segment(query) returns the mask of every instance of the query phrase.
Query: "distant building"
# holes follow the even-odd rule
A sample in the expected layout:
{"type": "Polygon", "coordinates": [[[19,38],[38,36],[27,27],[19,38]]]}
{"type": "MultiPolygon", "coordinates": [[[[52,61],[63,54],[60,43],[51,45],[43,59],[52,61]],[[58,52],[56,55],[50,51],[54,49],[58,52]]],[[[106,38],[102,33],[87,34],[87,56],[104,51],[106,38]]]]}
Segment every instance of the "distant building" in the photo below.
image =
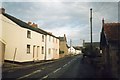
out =
{"type": "Polygon", "coordinates": [[[111,71],[112,73],[115,77],[119,77],[120,75],[119,76],[120,72],[120,23],[104,23],[104,19],[103,21],[103,25],[101,33],[100,47],[102,51],[101,53],[102,55],[102,60],[104,67],[107,71],[111,71]]]}
{"type": "Polygon", "coordinates": [[[5,50],[5,54],[4,56],[5,60],[9,61],[22,62],[36,61],[45,60],[58,59],[59,57],[59,39],[55,36],[50,33],[43,30],[39,28],[38,28],[37,24],[30,22],[27,23],[10,15],[4,12],[6,11],[1,9],[1,11],[2,11],[0,15],[1,16],[0,19],[1,24],[2,22],[2,26],[0,26],[1,29],[2,27],[2,38],[6,43],[5,50]]]}
{"type": "Polygon", "coordinates": [[[81,52],[82,48],[83,47],[78,46],[74,46],[76,56],[78,54],[82,54],[82,50],[81,52]]]}
{"type": "Polygon", "coordinates": [[[74,55],[76,54],[76,51],[74,47],[72,46],[68,48],[68,52],[71,56],[71,54],[74,55]]]}
{"type": "Polygon", "coordinates": [[[60,58],[64,57],[64,56],[68,55],[68,51],[67,42],[66,35],[64,33],[64,37],[59,37],[60,42],[59,43],[59,50],[60,50],[59,54],[60,58]]]}
{"type": "MultiPolygon", "coordinates": [[[[93,47],[100,48],[100,42],[94,42],[92,43],[93,47]]],[[[91,45],[91,43],[89,42],[84,42],[83,47],[86,47],[91,45]]]]}

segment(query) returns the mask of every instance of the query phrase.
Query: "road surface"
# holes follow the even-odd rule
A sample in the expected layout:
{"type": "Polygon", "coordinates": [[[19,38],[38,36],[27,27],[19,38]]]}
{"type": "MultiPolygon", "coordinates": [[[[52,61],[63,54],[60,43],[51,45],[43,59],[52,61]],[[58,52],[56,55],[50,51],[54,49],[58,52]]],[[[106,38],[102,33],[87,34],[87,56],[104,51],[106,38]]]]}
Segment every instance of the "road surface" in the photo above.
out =
{"type": "MultiPolygon", "coordinates": [[[[76,55],[78,56],[65,57],[67,58],[60,59],[47,64],[41,65],[38,63],[38,64],[34,66],[26,67],[23,66],[23,68],[12,70],[4,71],[2,74],[2,79],[6,79],[11,78],[20,80],[28,78],[34,78],[34,80],[41,80],[47,78],[92,78],[96,76],[96,72],[92,65],[86,63],[82,63],[82,59],[81,61],[82,55],[76,55]]],[[[35,64],[30,64],[33,65],[35,64]]]]}

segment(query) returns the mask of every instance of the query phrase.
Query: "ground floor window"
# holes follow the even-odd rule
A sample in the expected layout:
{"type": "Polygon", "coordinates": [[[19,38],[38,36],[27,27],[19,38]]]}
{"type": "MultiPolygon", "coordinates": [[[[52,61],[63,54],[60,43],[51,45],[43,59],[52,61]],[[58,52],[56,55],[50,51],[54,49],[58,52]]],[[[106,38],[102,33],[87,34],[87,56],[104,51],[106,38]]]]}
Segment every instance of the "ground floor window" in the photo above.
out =
{"type": "Polygon", "coordinates": [[[42,45],[42,54],[44,54],[44,47],[42,45]]]}
{"type": "Polygon", "coordinates": [[[51,50],[50,47],[48,51],[49,53],[50,54],[51,54],[51,50]]]}
{"type": "Polygon", "coordinates": [[[29,55],[30,51],[30,45],[27,45],[27,52],[29,55]]]}

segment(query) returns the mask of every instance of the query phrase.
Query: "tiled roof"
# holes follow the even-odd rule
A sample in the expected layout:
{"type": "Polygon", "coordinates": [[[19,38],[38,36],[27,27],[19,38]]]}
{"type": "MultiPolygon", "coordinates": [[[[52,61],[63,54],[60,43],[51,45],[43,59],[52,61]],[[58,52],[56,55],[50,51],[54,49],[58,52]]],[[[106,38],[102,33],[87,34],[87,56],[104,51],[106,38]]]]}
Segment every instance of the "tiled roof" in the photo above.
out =
{"type": "Polygon", "coordinates": [[[21,27],[29,29],[39,33],[52,36],[56,38],[57,38],[57,37],[39,28],[35,28],[27,24],[26,22],[22,21],[21,20],[14,17],[6,13],[3,13],[3,15],[17,24],[21,27]]]}
{"type": "Polygon", "coordinates": [[[113,41],[120,40],[120,23],[105,23],[104,26],[104,32],[108,41],[113,41]]]}

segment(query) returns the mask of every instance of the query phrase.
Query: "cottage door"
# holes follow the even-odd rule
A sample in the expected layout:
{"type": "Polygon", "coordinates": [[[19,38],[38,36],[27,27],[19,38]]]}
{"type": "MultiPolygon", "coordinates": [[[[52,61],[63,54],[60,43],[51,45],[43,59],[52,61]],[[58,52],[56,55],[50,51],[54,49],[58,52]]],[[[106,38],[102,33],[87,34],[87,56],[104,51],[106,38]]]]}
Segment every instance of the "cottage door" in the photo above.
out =
{"type": "Polygon", "coordinates": [[[33,61],[35,61],[35,44],[33,47],[33,61]]]}
{"type": "Polygon", "coordinates": [[[40,51],[39,50],[39,46],[37,46],[37,60],[39,60],[39,55],[40,51]]]}

